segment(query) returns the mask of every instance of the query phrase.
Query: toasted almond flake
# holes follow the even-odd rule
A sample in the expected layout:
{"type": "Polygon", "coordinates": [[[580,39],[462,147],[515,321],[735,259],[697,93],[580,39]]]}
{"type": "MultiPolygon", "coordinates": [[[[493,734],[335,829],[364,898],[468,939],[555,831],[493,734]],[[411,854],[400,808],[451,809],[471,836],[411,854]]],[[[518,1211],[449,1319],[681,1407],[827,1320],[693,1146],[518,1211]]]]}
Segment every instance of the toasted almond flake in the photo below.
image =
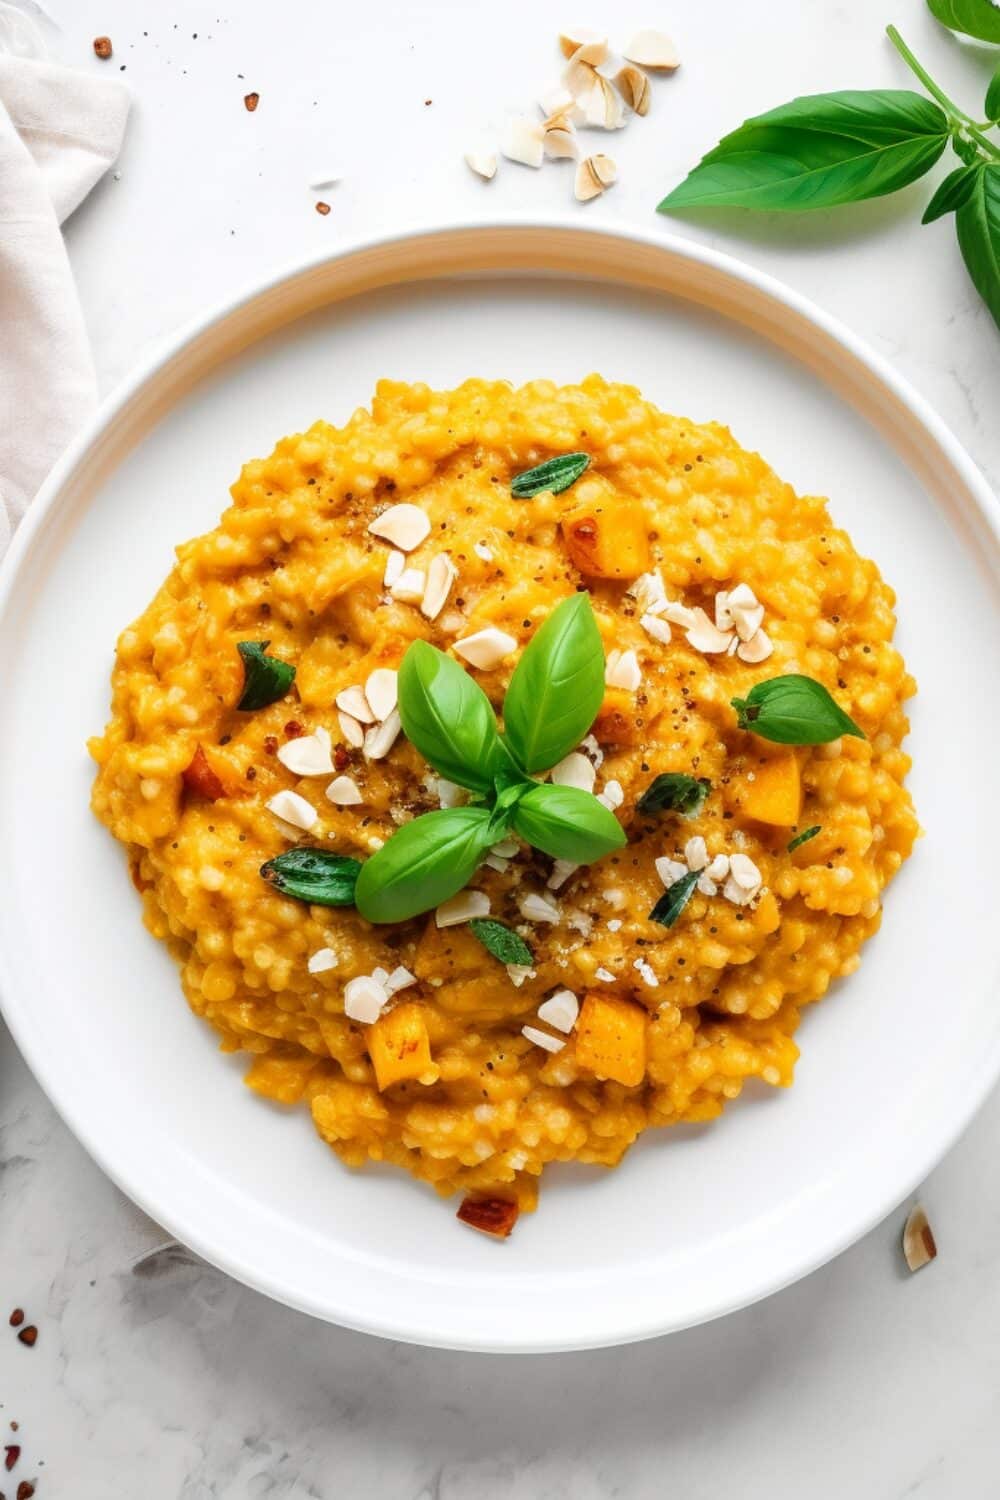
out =
{"type": "Polygon", "coordinates": [[[672,631],[669,622],[665,619],[652,614],[646,614],[640,617],[640,625],[651,638],[662,644],[669,644],[672,638],[672,631]]]}
{"type": "Polygon", "coordinates": [[[623,805],[624,801],[624,791],[620,782],[616,779],[612,778],[605,783],[602,794],[610,808],[614,810],[623,805]]]}
{"type": "Polygon", "coordinates": [[[369,675],[364,688],[365,697],[377,721],[384,721],[397,705],[398,687],[398,672],[391,668],[377,668],[369,675]]]}
{"type": "Polygon", "coordinates": [[[689,870],[693,871],[706,869],[709,864],[709,859],[705,839],[701,836],[694,836],[685,843],[684,854],[689,870]]]}
{"type": "Polygon", "coordinates": [[[384,988],[386,988],[389,975],[387,970],[382,967],[377,967],[372,970],[371,977],[384,988]]]}
{"type": "Polygon", "coordinates": [[[579,1011],[579,1002],[575,992],[565,988],[557,991],[539,1006],[537,1012],[539,1019],[566,1034],[571,1032],[578,1019],[579,1011]]]}
{"type": "Polygon", "coordinates": [[[374,519],[367,528],[370,533],[386,540],[403,552],[408,553],[418,547],[430,534],[431,522],[425,511],[414,504],[403,502],[391,506],[374,519]]]}
{"type": "Polygon", "coordinates": [[[518,904],[521,915],[528,921],[539,922],[556,923],[560,921],[562,913],[558,905],[538,893],[531,893],[521,898],[518,904]]]}
{"type": "Polygon", "coordinates": [[[653,29],[645,29],[636,33],[623,51],[623,55],[627,60],[650,69],[672,71],[679,67],[680,59],[673,41],[664,33],[653,29]]]}
{"type": "Polygon", "coordinates": [[[421,604],[426,586],[426,575],[424,570],[415,568],[406,568],[392,586],[390,592],[393,598],[400,602],[421,604]]]}
{"type": "Polygon", "coordinates": [[[464,805],[468,798],[468,792],[463,788],[445,778],[437,778],[436,789],[441,808],[451,808],[464,805]]]}
{"type": "Polygon", "coordinates": [[[298,793],[288,790],[281,790],[268,800],[266,806],[277,818],[297,829],[308,831],[312,829],[318,820],[318,812],[307,800],[298,793]]]}
{"type": "Polygon", "coordinates": [[[602,154],[584,158],[578,165],[575,184],[575,195],[578,201],[588,201],[601,194],[616,179],[616,168],[612,159],[602,154]]]}
{"type": "Polygon", "coordinates": [[[384,721],[366,733],[364,741],[364,755],[369,760],[380,760],[386,756],[401,732],[401,721],[398,709],[393,709],[384,721]]]}
{"type": "Polygon", "coordinates": [[[718,888],[717,883],[713,880],[703,871],[696,884],[696,889],[702,894],[708,897],[714,897],[717,893],[718,888]]]}
{"type": "Polygon", "coordinates": [[[757,608],[760,604],[752,588],[744,582],[739,582],[726,596],[729,609],[733,614],[757,608]]]}
{"type": "Polygon", "coordinates": [[[544,157],[544,130],[541,124],[525,116],[515,116],[508,121],[501,147],[503,155],[513,161],[534,168],[541,167],[544,157]]]}
{"type": "Polygon", "coordinates": [[[670,623],[682,629],[691,629],[697,622],[696,611],[677,601],[668,601],[666,606],[662,613],[670,623]]]}
{"type": "Polygon", "coordinates": [[[757,893],[756,890],[749,890],[741,886],[730,874],[723,887],[723,896],[735,905],[746,905],[753,901],[757,893]]]}
{"type": "Polygon", "coordinates": [[[758,605],[746,611],[734,609],[732,611],[735,631],[741,641],[747,642],[760,630],[764,617],[764,609],[763,605],[758,605]]]}
{"type": "Polygon", "coordinates": [[[428,568],[426,587],[421,603],[421,611],[428,619],[433,620],[439,615],[444,606],[459,571],[448,553],[439,553],[432,560],[428,568]]]}
{"type": "Polygon", "coordinates": [[[318,727],[312,734],[301,736],[288,741],[277,750],[277,759],[293,774],[302,777],[330,774],[333,770],[330,734],[324,727],[318,727]]]}
{"type": "Polygon", "coordinates": [[[502,858],[509,859],[515,856],[519,853],[521,846],[518,840],[514,838],[505,838],[492,847],[491,852],[502,858]]]}
{"type": "Polygon", "coordinates": [[[546,885],[547,889],[554,890],[560,889],[574,872],[580,868],[579,864],[568,860],[556,859],[546,885]]]}
{"type": "Polygon", "coordinates": [[[372,975],[362,975],[351,979],[344,988],[344,1011],[349,1018],[364,1024],[370,1024],[377,1020],[389,997],[383,986],[372,975]]]}
{"type": "Polygon", "coordinates": [[[307,960],[307,969],[310,974],[317,974],[327,972],[335,968],[339,961],[338,955],[328,947],[315,951],[307,960]]]}
{"type": "Polygon", "coordinates": [[[341,732],[346,743],[354,748],[360,748],[364,742],[364,729],[361,723],[350,714],[340,711],[338,715],[338,721],[341,732]]]}
{"type": "Polygon", "coordinates": [[[539,96],[539,105],[546,119],[561,115],[569,119],[573,118],[577,114],[574,96],[562,82],[555,82],[543,89],[539,96]]]}
{"type": "Polygon", "coordinates": [[[576,107],[584,118],[587,101],[594,89],[597,72],[592,64],[574,54],[570,59],[561,76],[561,85],[570,95],[576,107]]]}
{"type": "Polygon", "coordinates": [[[467,889],[460,892],[454,897],[438,906],[435,913],[436,926],[442,928],[466,923],[476,918],[488,916],[490,909],[490,898],[485,892],[467,889]]]}
{"type": "Polygon", "coordinates": [[[528,978],[536,978],[536,970],[527,965],[507,964],[505,968],[511,982],[516,988],[520,988],[528,978]]]}
{"type": "Polygon", "coordinates": [[[765,660],[772,654],[773,645],[770,639],[762,629],[758,629],[750,639],[740,643],[737,649],[737,654],[740,659],[749,664],[756,664],[765,660]]]}
{"type": "Polygon", "coordinates": [[[666,889],[685,877],[689,872],[687,864],[665,856],[655,859],[655,866],[657,873],[666,889]]]}
{"type": "Polygon", "coordinates": [[[483,561],[487,563],[493,561],[494,554],[491,548],[482,542],[476,542],[473,546],[473,550],[477,556],[483,561]]]}
{"type": "Polygon", "coordinates": [[[626,594],[636,599],[638,605],[642,614],[659,615],[664,611],[668,603],[662,577],[657,569],[638,576],[626,590],[626,594]]]}
{"type": "Polygon", "coordinates": [[[383,586],[391,589],[401,576],[405,568],[406,559],[405,554],[394,547],[388,554],[383,575],[383,586]]]}
{"type": "Polygon", "coordinates": [[[387,977],[384,983],[384,987],[390,995],[394,994],[417,983],[417,977],[404,966],[397,966],[387,977]]]}
{"type": "Polygon", "coordinates": [[[473,172],[485,180],[490,181],[496,175],[498,163],[496,154],[476,151],[470,151],[465,154],[464,159],[466,163],[473,172]]]}
{"type": "Polygon", "coordinates": [[[559,34],[558,43],[563,56],[569,59],[575,57],[597,67],[608,58],[608,38],[593,29],[585,27],[572,27],[559,34]]]}
{"type": "Polygon", "coordinates": [[[612,932],[617,932],[623,927],[623,920],[618,918],[612,918],[607,923],[607,929],[612,932]]]}
{"type": "Polygon", "coordinates": [[[515,638],[493,626],[489,626],[454,643],[455,652],[472,665],[483,670],[491,670],[514,651],[518,646],[515,638]]]}
{"type": "Polygon", "coordinates": [[[607,685],[633,692],[641,686],[642,675],[635,650],[618,651],[614,649],[608,656],[606,665],[605,680],[607,685]]]}
{"type": "Polygon", "coordinates": [[[555,123],[551,124],[547,121],[544,128],[544,149],[547,156],[554,159],[576,159],[579,153],[578,138],[571,124],[560,115],[555,123]]]}
{"type": "Polygon", "coordinates": [[[730,631],[733,627],[733,618],[729,606],[729,593],[725,591],[717,591],[715,598],[714,614],[716,627],[721,631],[730,631]]]}
{"type": "Polygon", "coordinates": [[[551,779],[554,784],[573,787],[592,793],[596,778],[596,769],[590,760],[578,751],[571,752],[552,768],[551,779]]]}
{"type": "Polygon", "coordinates": [[[368,702],[363,689],[359,686],[351,686],[337,694],[335,701],[337,707],[343,712],[362,724],[370,724],[375,722],[375,716],[368,702]]]}
{"type": "Polygon", "coordinates": [[[559,1052],[565,1045],[565,1041],[530,1025],[523,1025],[522,1034],[532,1043],[551,1053],[559,1052]]]}
{"type": "Polygon", "coordinates": [[[694,623],[686,632],[686,639],[693,648],[707,654],[721,653],[726,651],[732,638],[730,634],[719,630],[701,607],[693,609],[694,623]]]}
{"type": "Polygon", "coordinates": [[[724,880],[729,873],[729,857],[724,854],[719,854],[714,857],[706,868],[705,873],[707,877],[716,882],[724,880]]]}
{"type": "Polygon", "coordinates": [[[650,81],[641,68],[632,63],[627,63],[615,74],[614,81],[624,100],[637,116],[644,116],[648,114],[651,101],[650,81]]]}
{"type": "Polygon", "coordinates": [[[937,1256],[937,1249],[935,1239],[925,1211],[921,1205],[916,1205],[909,1214],[905,1223],[902,1236],[902,1249],[907,1266],[911,1272],[917,1272],[937,1256]]]}
{"type": "Polygon", "coordinates": [[[355,781],[351,777],[344,775],[336,778],[327,786],[325,795],[333,803],[340,806],[360,805],[363,801],[363,796],[355,781]]]}
{"type": "Polygon", "coordinates": [[[646,959],[639,957],[633,961],[633,967],[640,975],[646,985],[652,988],[658,987],[659,983],[658,977],[652,967],[646,959]]]}
{"type": "Polygon", "coordinates": [[[736,654],[740,646],[740,639],[734,632],[726,649],[726,656],[731,657],[736,654]]]}
{"type": "Polygon", "coordinates": [[[595,972],[595,978],[605,983],[615,983],[615,975],[603,967],[599,967],[595,972]]]}
{"type": "MultiPolygon", "coordinates": [[[[584,123],[608,130],[615,130],[624,127],[626,118],[621,97],[610,81],[600,74],[595,72],[590,90],[580,98],[579,102],[584,114],[584,123]]],[[[604,188],[610,184],[616,175],[613,171],[609,177],[599,172],[598,176],[604,188]]]]}
{"type": "Polygon", "coordinates": [[[500,873],[505,873],[509,865],[509,860],[491,852],[483,859],[483,865],[500,873]]]}
{"type": "Polygon", "coordinates": [[[762,875],[755,863],[745,853],[737,852],[730,857],[730,873],[732,877],[743,889],[754,890],[762,884],[762,875]]]}

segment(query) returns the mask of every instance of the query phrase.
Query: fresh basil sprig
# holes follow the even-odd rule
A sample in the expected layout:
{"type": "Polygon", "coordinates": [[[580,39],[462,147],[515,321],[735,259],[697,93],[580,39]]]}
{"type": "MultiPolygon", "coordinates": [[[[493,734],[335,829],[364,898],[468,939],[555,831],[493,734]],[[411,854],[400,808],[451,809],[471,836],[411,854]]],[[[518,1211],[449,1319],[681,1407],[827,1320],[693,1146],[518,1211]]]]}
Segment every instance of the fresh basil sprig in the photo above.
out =
{"type": "Polygon", "coordinates": [[[643,814],[672,810],[686,817],[696,817],[703,807],[710,788],[710,783],[707,779],[694,777],[686,773],[663,773],[657,776],[637,802],[637,810],[643,814]]]}
{"type": "Polygon", "coordinates": [[[813,678],[799,674],[788,674],[756,683],[744,699],[735,697],[731,702],[737,712],[738,726],[772,742],[799,745],[827,743],[845,734],[864,739],[864,733],[836,702],[826,688],[813,678]]]}
{"type": "Polygon", "coordinates": [[[574,452],[556,456],[515,476],[511,482],[511,493],[514,498],[525,499],[547,491],[555,494],[566,490],[583,474],[591,462],[590,455],[583,452],[574,452]]]}
{"type": "MultiPolygon", "coordinates": [[[[894,47],[931,97],[907,90],[855,90],[804,96],[749,120],[725,137],[657,207],[663,213],[715,206],[793,212],[838,206],[895,192],[926,174],[949,144],[968,170],[952,172],[934,194],[924,216],[925,224],[954,211],[960,248],[973,283],[1000,325],[1000,147],[990,134],[1000,120],[1000,73],[991,83],[986,102],[987,122],[978,122],[951,100],[929,75],[892,25],[886,31],[894,47]]],[[[989,0],[927,0],[934,15],[948,27],[982,39],[1000,42],[1000,9],[989,0]]]]}
{"type": "Polygon", "coordinates": [[[581,592],[562,602],[532,639],[514,670],[503,704],[505,740],[520,768],[529,773],[552,767],[580,742],[591,726],[602,704],[605,688],[605,660],[599,632],[587,594],[581,592]]]}
{"type": "Polygon", "coordinates": [[[265,654],[270,641],[238,641],[237,646],[244,668],[244,688],[236,708],[242,711],[254,711],[265,707],[281,698],[289,691],[296,674],[296,667],[278,658],[265,654]]]}
{"type": "Polygon", "coordinates": [[[425,641],[417,640],[408,648],[398,672],[398,704],[403,731],[425,759],[443,776],[470,791],[485,792],[491,788],[501,750],[493,708],[479,684],[457,662],[425,641]]]}
{"type": "Polygon", "coordinates": [[[475,918],[469,924],[472,934],[479,940],[489,953],[503,963],[529,967],[533,961],[532,951],[519,934],[497,920],[489,918],[475,918]]]}
{"type": "Polygon", "coordinates": [[[786,851],[790,853],[812,839],[820,833],[822,825],[814,825],[801,832],[789,841],[786,847],[786,851]]]}
{"type": "Polygon", "coordinates": [[[568,786],[536,784],[515,804],[512,821],[514,830],[532,846],[551,856],[580,864],[591,863],[606,854],[624,846],[626,840],[624,831],[613,813],[588,791],[568,786]]]}
{"type": "Polygon", "coordinates": [[[825,744],[844,734],[865,739],[864,733],[836,702],[821,683],[805,675],[788,674],[754,684],[745,699],[735,698],[730,701],[737,712],[738,727],[772,742],[797,745],[825,744]]]}
{"type": "Polygon", "coordinates": [[[701,871],[690,871],[670,886],[658,900],[649,914],[649,919],[657,922],[669,928],[674,926],[694,891],[700,876],[701,871]]]}
{"type": "Polygon", "coordinates": [[[355,889],[362,866],[358,860],[322,849],[300,846],[285,851],[260,867],[260,875],[282,894],[310,904],[331,907],[348,907],[355,903],[355,889]]]}
{"type": "Polygon", "coordinates": [[[466,886],[491,844],[500,838],[491,828],[491,809],[475,805],[431,812],[403,825],[362,867],[354,894],[357,907],[363,916],[373,923],[400,922],[445,902],[466,886]]]}

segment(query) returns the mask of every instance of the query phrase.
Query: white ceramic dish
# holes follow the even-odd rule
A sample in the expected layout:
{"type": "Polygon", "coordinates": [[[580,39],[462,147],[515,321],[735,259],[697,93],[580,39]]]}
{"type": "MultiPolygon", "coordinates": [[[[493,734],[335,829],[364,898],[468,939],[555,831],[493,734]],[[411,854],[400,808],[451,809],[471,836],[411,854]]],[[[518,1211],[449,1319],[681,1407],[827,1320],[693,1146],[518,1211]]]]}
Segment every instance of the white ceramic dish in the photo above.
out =
{"type": "Polygon", "coordinates": [[[0,579],[0,830],[0,986],[9,1027],[41,1083],[85,1147],[124,1190],[179,1238],[237,1278],[304,1311],[360,1329],[426,1344],[496,1350],[570,1349],[633,1340],[706,1320],[774,1291],[835,1255],[901,1201],[956,1138],[1000,1072],[993,881],[996,811],[997,513],[980,475],[923,402],[854,337],[765,276],[671,236],[518,224],[430,232],[361,246],[276,278],[179,338],[120,390],[57,468],[16,540],[0,579]],[[458,1227],[449,1204],[395,1171],[347,1172],[314,1135],[305,1110],[282,1114],[242,1088],[240,1061],[219,1056],[211,1033],[187,1011],[172,961],[144,931],[121,853],[86,808],[91,772],[82,741],[104,723],[113,640],[169,571],[173,543],[213,525],[241,462],[321,414],[340,420],[386,374],[451,385],[470,374],[575,379],[592,369],[636,383],[663,408],[724,421],[801,490],[830,494],[834,513],[900,592],[900,643],[922,687],[913,712],[913,791],[928,836],[889,893],[884,924],[857,973],[805,1019],[796,1088],[777,1096],[749,1092],[711,1127],[648,1134],[617,1171],[558,1169],[546,1175],[540,1208],[502,1245],[458,1227]]]}

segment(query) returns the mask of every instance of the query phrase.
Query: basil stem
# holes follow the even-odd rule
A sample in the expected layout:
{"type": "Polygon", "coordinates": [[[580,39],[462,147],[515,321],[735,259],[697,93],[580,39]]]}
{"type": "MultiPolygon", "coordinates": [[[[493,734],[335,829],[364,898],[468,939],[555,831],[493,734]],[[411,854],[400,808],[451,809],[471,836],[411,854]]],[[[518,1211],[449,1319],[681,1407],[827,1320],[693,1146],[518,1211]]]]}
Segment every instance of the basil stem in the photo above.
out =
{"type": "Polygon", "coordinates": [[[669,928],[674,926],[694,891],[701,873],[700,871],[690,871],[671,885],[658,900],[649,914],[649,919],[657,922],[669,928]]]}
{"type": "Polygon", "coordinates": [[[290,689],[296,673],[295,667],[278,658],[265,654],[270,641],[238,641],[237,646],[244,668],[244,686],[237,708],[241,711],[254,711],[267,706],[283,697],[290,689]]]}
{"type": "Polygon", "coordinates": [[[499,921],[488,918],[475,918],[469,924],[471,931],[487,950],[493,956],[503,963],[530,967],[533,961],[533,955],[530,948],[518,934],[499,921]]]}
{"type": "Polygon", "coordinates": [[[583,473],[591,462],[590,456],[582,452],[575,452],[551,458],[534,467],[515,476],[511,482],[511,495],[517,499],[531,498],[542,492],[560,493],[570,487],[583,473]]]}
{"type": "Polygon", "coordinates": [[[686,817],[694,817],[700,813],[710,790],[710,782],[704,778],[695,778],[686,773],[663,773],[657,776],[638,800],[637,809],[642,814],[673,810],[686,817]]]}
{"type": "Polygon", "coordinates": [[[434,908],[465,888],[491,844],[497,841],[491,830],[492,814],[487,807],[466,806],[427,813],[402,826],[363,866],[356,887],[356,905],[363,916],[373,923],[399,922],[434,908]]]}
{"type": "Polygon", "coordinates": [[[591,863],[606,854],[624,846],[626,839],[623,829],[612,812],[587,791],[567,786],[536,784],[515,804],[512,827],[532,846],[551,856],[580,864],[591,863]]]}
{"type": "Polygon", "coordinates": [[[423,640],[413,641],[403,658],[398,675],[398,704],[403,731],[425,759],[443,776],[470,791],[487,792],[492,786],[496,767],[502,753],[492,704],[474,678],[457,662],[423,640]]]}
{"type": "Polygon", "coordinates": [[[322,849],[301,846],[287,850],[260,867],[262,878],[282,894],[309,904],[332,907],[346,907],[354,905],[356,884],[363,865],[358,860],[322,849]]]}
{"type": "Polygon", "coordinates": [[[821,832],[822,825],[813,825],[800,833],[790,840],[786,847],[787,852],[791,852],[804,844],[821,832]]]}
{"type": "Polygon", "coordinates": [[[865,739],[864,733],[838,705],[824,686],[813,678],[798,674],[788,674],[756,683],[745,699],[735,698],[730,702],[737,711],[738,727],[772,742],[797,745],[810,745],[830,742],[843,734],[865,739]]]}
{"type": "Polygon", "coordinates": [[[544,623],[524,651],[512,675],[503,706],[506,744],[525,772],[547,770],[575,748],[594,722],[605,694],[605,661],[600,635],[588,594],[578,593],[563,601],[544,623]]]}

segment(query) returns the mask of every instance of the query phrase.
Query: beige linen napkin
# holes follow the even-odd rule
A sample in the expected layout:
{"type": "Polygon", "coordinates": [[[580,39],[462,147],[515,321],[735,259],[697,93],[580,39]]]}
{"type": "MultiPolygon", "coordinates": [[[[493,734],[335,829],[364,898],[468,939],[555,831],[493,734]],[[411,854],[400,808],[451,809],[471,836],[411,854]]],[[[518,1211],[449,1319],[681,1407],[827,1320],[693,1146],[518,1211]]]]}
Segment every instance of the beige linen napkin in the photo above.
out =
{"type": "Polygon", "coordinates": [[[118,156],[129,108],[129,94],[119,80],[90,77],[50,62],[3,51],[5,6],[0,5],[0,556],[41,481],[97,400],[96,382],[85,328],[60,227],[118,156]]]}

